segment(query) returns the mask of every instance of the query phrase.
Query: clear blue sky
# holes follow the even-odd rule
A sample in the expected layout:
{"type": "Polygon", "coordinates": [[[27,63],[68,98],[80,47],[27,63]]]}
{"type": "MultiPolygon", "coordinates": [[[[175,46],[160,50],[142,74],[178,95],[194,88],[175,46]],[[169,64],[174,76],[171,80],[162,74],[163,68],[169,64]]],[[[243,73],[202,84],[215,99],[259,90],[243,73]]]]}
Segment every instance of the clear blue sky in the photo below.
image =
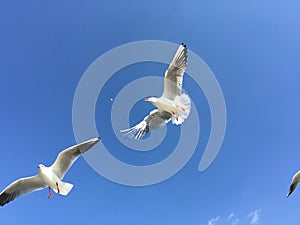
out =
{"type": "MultiPolygon", "coordinates": [[[[64,179],[76,185],[68,197],[55,195],[49,201],[45,190],[26,195],[0,209],[1,223],[7,225],[34,224],[49,224],[158,225],[210,225],[279,224],[292,225],[298,220],[300,207],[300,190],[296,190],[289,198],[285,197],[292,176],[300,167],[299,155],[300,105],[300,74],[299,69],[300,47],[300,3],[296,1],[233,1],[107,1],[59,1],[43,2],[30,0],[25,2],[17,1],[3,2],[0,11],[1,38],[0,45],[0,104],[0,133],[1,141],[0,190],[17,178],[36,174],[38,163],[50,165],[60,150],[75,143],[72,126],[72,103],[77,84],[84,72],[95,59],[110,49],[132,41],[155,39],[179,43],[184,42],[209,65],[221,85],[226,102],[228,119],[226,135],[219,155],[209,169],[202,173],[197,170],[208,137],[209,125],[208,107],[202,92],[193,88],[193,83],[186,79],[183,85],[193,98],[200,98],[203,103],[203,137],[196,152],[186,166],[177,174],[165,182],[145,187],[129,187],[113,183],[100,176],[81,157],[73,166],[64,179]]],[[[131,153],[127,155],[123,152],[118,155],[134,161],[136,156],[131,153]]],[[[118,154],[113,141],[105,143],[118,154]]],[[[105,134],[108,127],[99,127],[99,133],[105,134]]],[[[167,157],[163,152],[154,159],[167,157]]]]}

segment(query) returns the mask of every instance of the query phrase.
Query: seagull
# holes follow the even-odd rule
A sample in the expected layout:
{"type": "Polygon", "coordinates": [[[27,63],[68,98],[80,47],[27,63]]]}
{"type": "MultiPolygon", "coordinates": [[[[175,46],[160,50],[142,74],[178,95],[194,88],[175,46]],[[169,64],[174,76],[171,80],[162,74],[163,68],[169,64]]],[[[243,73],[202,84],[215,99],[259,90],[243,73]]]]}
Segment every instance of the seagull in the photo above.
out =
{"type": "Polygon", "coordinates": [[[293,191],[294,191],[297,186],[297,185],[300,181],[300,171],[299,171],[293,176],[292,180],[289,190],[288,194],[287,195],[288,198],[293,191]]]}
{"type": "Polygon", "coordinates": [[[164,82],[164,88],[162,96],[158,98],[154,97],[145,98],[144,100],[153,104],[157,109],[153,110],[139,123],[133,127],[128,129],[120,130],[122,132],[130,138],[141,139],[150,131],[157,129],[167,124],[172,119],[172,123],[178,125],[183,123],[185,119],[187,119],[189,115],[191,107],[191,103],[190,99],[188,95],[182,92],[183,76],[186,68],[187,62],[187,49],[186,45],[182,43],[178,48],[176,53],[168,68],[165,73],[164,82]]]}
{"type": "Polygon", "coordinates": [[[71,190],[73,188],[73,184],[68,183],[61,181],[68,170],[80,155],[92,148],[95,144],[99,142],[100,138],[94,138],[89,140],[73,146],[66,149],[60,152],[54,163],[49,167],[47,167],[42,164],[38,164],[38,175],[19,179],[13,182],[0,193],[0,205],[3,206],[18,197],[25,194],[35,191],[43,189],[48,186],[48,198],[50,199],[52,195],[51,195],[50,191],[52,188],[55,193],[63,195],[67,195],[71,190]]]}

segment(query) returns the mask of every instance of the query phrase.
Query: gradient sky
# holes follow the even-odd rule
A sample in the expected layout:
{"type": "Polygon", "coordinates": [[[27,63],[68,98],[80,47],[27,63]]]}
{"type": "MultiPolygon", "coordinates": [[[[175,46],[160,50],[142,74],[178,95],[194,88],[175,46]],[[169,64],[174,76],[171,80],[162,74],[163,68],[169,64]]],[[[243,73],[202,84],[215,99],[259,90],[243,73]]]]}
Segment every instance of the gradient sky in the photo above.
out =
{"type": "MultiPolygon", "coordinates": [[[[16,179],[36,174],[39,162],[49,166],[61,150],[76,143],[72,126],[72,108],[74,93],[81,77],[92,62],[107,51],[122,44],[134,41],[154,39],[178,43],[185,42],[189,48],[203,59],[214,73],[222,88],[226,103],[228,120],[226,134],[220,153],[209,169],[201,173],[197,169],[207,141],[210,127],[209,109],[203,94],[188,77],[184,82],[184,87],[201,106],[200,118],[203,131],[198,147],[192,158],[182,170],[167,181],[147,187],[132,187],[120,185],[107,180],[98,174],[81,157],[73,166],[64,179],[76,185],[67,197],[54,195],[51,200],[47,200],[47,189],[20,198],[0,209],[1,223],[7,225],[34,224],[49,224],[158,225],[237,225],[276,224],[293,225],[298,220],[300,207],[300,190],[296,190],[289,198],[285,197],[293,174],[300,168],[299,153],[300,146],[299,139],[300,121],[299,117],[300,79],[299,65],[300,51],[300,1],[283,0],[223,1],[108,1],[57,1],[45,2],[29,0],[25,2],[19,1],[2,2],[0,13],[1,36],[0,41],[1,78],[0,87],[0,135],[1,139],[0,190],[16,179]]],[[[118,149],[119,144],[110,139],[109,126],[97,127],[104,141],[121,160],[138,163],[141,156],[118,149]]],[[[100,108],[111,104],[108,100],[102,105],[98,100],[96,121],[105,120],[100,108]]],[[[134,118],[136,122],[143,118],[146,110],[154,108],[147,103],[141,103],[145,110],[137,110],[140,118],[134,118]]],[[[166,149],[155,154],[153,160],[158,161],[170,154],[171,150],[166,149]]],[[[105,88],[100,98],[111,97],[110,88],[105,88]]],[[[164,75],[165,65],[152,65],[164,75]]],[[[109,85],[125,82],[112,79],[109,85]]],[[[152,68],[148,64],[134,69],[152,68]]],[[[149,159],[146,152],[143,158],[147,164],[149,159]]]]}

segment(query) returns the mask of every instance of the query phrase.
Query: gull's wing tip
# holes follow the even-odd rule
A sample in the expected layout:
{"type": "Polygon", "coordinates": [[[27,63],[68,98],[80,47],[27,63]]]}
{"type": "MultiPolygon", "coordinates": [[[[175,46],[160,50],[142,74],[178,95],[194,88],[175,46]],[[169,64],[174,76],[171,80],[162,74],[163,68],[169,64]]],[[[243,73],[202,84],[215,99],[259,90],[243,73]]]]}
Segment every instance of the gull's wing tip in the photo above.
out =
{"type": "Polygon", "coordinates": [[[182,42],[181,45],[185,48],[187,48],[187,45],[182,42]]]}
{"type": "Polygon", "coordinates": [[[89,142],[93,142],[98,143],[101,139],[102,138],[98,136],[98,137],[93,138],[88,141],[89,142]]]}
{"type": "Polygon", "coordinates": [[[101,138],[101,137],[98,136],[98,137],[91,138],[87,140],[82,142],[82,143],[89,142],[94,142],[92,141],[97,142],[102,139],[101,138]]]}

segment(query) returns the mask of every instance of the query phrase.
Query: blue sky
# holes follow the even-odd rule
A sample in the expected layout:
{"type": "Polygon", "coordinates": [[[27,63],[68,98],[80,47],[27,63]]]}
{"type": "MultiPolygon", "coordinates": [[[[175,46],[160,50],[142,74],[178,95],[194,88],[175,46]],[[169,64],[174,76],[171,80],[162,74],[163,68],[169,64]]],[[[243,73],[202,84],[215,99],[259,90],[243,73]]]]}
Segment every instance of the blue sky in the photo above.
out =
{"type": "MultiPolygon", "coordinates": [[[[191,79],[185,79],[184,87],[198,105],[202,129],[200,141],[193,156],[183,169],[167,181],[147,187],[132,187],[120,185],[107,180],[98,174],[81,157],[73,166],[64,179],[76,185],[67,197],[55,195],[49,201],[45,190],[26,195],[0,209],[2,223],[7,225],[26,224],[45,224],[164,225],[195,225],[294,224],[299,215],[300,191],[296,190],[289,199],[285,197],[292,176],[300,167],[298,158],[299,150],[300,109],[299,105],[300,89],[300,74],[298,66],[300,56],[299,1],[163,1],[108,1],[59,1],[43,2],[30,0],[25,2],[13,1],[3,3],[0,10],[1,37],[0,46],[1,67],[0,100],[1,104],[0,131],[1,139],[0,190],[19,177],[36,174],[39,162],[50,166],[60,150],[75,143],[72,125],[72,107],[75,90],[82,76],[91,63],[107,51],[127,42],[153,39],[178,43],[185,42],[189,48],[203,59],[215,74],[223,91],[227,108],[227,130],[220,153],[209,169],[201,173],[197,169],[208,138],[210,126],[209,108],[202,92],[196,88],[191,79]]],[[[120,144],[111,140],[109,124],[97,127],[103,141],[116,157],[135,164],[153,162],[145,155],[119,150],[120,144]]],[[[105,119],[101,114],[102,107],[110,111],[110,101],[100,103],[102,97],[111,96],[109,85],[126,81],[111,78],[97,103],[97,123],[105,119]]],[[[172,151],[167,149],[151,155],[154,161],[160,161],[172,151]]],[[[140,118],[131,118],[138,120],[143,118],[145,109],[152,109],[151,105],[140,102],[140,118]]],[[[128,69],[129,71],[151,69],[151,63],[128,69]]],[[[156,64],[152,66],[163,75],[166,66],[156,64]]]]}

